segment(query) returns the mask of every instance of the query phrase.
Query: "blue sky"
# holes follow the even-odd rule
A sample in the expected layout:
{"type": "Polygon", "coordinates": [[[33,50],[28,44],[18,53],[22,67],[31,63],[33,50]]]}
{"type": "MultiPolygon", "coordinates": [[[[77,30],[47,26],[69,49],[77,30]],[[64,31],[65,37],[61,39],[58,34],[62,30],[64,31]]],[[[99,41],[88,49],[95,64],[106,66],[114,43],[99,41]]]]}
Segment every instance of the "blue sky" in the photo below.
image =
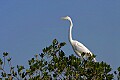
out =
{"type": "Polygon", "coordinates": [[[29,0],[12,0],[7,1],[1,0],[0,3],[0,57],[2,57],[2,53],[5,52],[9,52],[11,57],[12,57],[12,64],[15,65],[19,64],[20,65],[25,65],[26,67],[27,60],[31,59],[36,53],[41,53],[43,48],[50,45],[53,39],[56,38],[58,41],[63,42],[63,41],[67,43],[67,45],[66,46],[62,48],[66,54],[67,56],[74,53],[70,44],[68,40],[68,35],[69,25],[68,21],[64,21],[60,19],[61,17],[69,15],[72,19],[74,24],[73,31],[73,39],[77,40],[81,42],[89,48],[97,57],[96,57],[98,61],[104,61],[111,65],[114,69],[120,66],[120,52],[119,54],[120,46],[120,41],[119,43],[120,37],[120,0],[89,0],[63,0],[65,1],[59,0],[35,0],[37,1],[29,0]]]}

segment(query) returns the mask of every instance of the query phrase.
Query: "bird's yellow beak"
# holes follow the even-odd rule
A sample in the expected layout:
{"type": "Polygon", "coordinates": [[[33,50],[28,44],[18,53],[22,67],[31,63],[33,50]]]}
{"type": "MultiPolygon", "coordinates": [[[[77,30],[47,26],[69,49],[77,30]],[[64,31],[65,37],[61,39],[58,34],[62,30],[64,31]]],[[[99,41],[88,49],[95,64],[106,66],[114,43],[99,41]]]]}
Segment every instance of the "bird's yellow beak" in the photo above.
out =
{"type": "Polygon", "coordinates": [[[65,20],[65,17],[61,17],[62,20],[65,20]]]}

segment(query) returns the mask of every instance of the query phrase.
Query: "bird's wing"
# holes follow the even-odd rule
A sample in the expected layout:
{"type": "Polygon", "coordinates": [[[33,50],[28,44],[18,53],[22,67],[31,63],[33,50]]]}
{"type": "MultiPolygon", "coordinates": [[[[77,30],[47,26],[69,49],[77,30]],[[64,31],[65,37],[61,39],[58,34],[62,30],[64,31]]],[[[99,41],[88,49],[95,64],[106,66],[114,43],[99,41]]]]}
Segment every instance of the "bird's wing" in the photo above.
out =
{"type": "Polygon", "coordinates": [[[89,51],[91,50],[89,50],[81,43],[77,41],[74,41],[74,46],[73,46],[76,51],[81,53],[85,52],[83,53],[90,53],[91,56],[93,54],[89,51]]]}
{"type": "MultiPolygon", "coordinates": [[[[73,41],[73,45],[74,51],[75,51],[77,55],[81,57],[81,53],[84,53],[82,52],[87,53],[86,55],[85,53],[85,57],[92,56],[93,55],[90,51],[90,50],[86,48],[83,44],[77,41],[73,41]]],[[[94,62],[96,62],[96,60],[97,59],[93,58],[94,62]]]]}

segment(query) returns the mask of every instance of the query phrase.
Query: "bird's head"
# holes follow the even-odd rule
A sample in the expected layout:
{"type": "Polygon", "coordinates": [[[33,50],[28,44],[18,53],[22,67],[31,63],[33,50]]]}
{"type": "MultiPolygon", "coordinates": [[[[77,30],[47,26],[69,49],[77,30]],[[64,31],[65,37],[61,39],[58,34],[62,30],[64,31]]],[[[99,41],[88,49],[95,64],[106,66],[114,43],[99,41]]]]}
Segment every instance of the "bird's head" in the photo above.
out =
{"type": "Polygon", "coordinates": [[[73,25],[71,18],[68,16],[64,17],[63,17],[60,19],[67,20],[71,23],[70,24],[71,28],[73,25]]]}
{"type": "Polygon", "coordinates": [[[72,19],[68,16],[64,17],[63,17],[60,19],[66,20],[70,20],[72,19]]]}

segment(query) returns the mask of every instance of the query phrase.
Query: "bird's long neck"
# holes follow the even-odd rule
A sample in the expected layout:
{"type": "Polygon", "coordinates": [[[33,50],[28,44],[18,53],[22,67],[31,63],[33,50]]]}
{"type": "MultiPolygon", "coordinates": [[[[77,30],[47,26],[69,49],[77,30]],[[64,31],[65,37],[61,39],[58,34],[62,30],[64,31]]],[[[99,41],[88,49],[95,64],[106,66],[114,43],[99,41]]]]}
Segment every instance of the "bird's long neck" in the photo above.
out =
{"type": "Polygon", "coordinates": [[[73,25],[72,20],[68,20],[70,21],[70,25],[69,36],[69,40],[71,44],[73,40],[72,37],[72,29],[73,25]]]}

